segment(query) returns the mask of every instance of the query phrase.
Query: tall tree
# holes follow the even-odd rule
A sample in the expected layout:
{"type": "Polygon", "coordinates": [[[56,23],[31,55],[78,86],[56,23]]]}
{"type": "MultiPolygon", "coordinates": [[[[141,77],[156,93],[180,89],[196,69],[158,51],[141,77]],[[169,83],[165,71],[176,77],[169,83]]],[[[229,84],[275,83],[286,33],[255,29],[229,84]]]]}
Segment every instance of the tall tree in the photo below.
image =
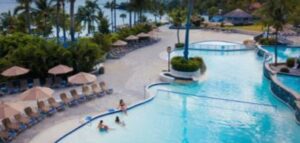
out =
{"type": "Polygon", "coordinates": [[[31,16],[30,16],[32,8],[31,10],[31,2],[32,4],[33,0],[17,0],[18,4],[19,4],[15,9],[14,14],[18,14],[21,11],[24,15],[25,13],[26,24],[28,34],[29,33],[31,33],[31,16]]]}
{"type": "Polygon", "coordinates": [[[275,34],[275,39],[276,43],[275,48],[275,65],[277,65],[278,61],[278,41],[278,37],[279,31],[281,31],[282,30],[284,25],[287,23],[288,19],[289,16],[292,10],[292,8],[293,0],[268,0],[263,6],[264,11],[266,16],[270,18],[270,22],[275,29],[276,30],[275,34]]]}
{"type": "Polygon", "coordinates": [[[182,25],[186,19],[186,10],[179,8],[175,9],[174,9],[168,14],[170,19],[169,19],[172,24],[176,27],[177,31],[177,43],[180,43],[180,29],[182,25]]]}
{"type": "Polygon", "coordinates": [[[33,3],[35,3],[35,7],[33,9],[33,14],[35,15],[35,19],[37,24],[37,30],[42,33],[43,36],[46,37],[50,34],[51,34],[52,30],[51,15],[51,14],[54,10],[54,8],[52,4],[52,1],[46,0],[37,0],[33,3]]]}
{"type": "Polygon", "coordinates": [[[88,31],[88,34],[91,34],[89,33],[94,32],[95,28],[94,24],[97,23],[98,23],[98,11],[102,11],[101,10],[97,3],[97,0],[93,0],[95,1],[86,1],[84,6],[79,7],[78,12],[76,16],[76,19],[79,21],[84,23],[85,27],[87,27],[88,31]]]}
{"type": "Polygon", "coordinates": [[[125,21],[124,21],[127,16],[125,13],[121,13],[123,14],[120,14],[120,19],[121,17],[124,25],[125,21]]]}

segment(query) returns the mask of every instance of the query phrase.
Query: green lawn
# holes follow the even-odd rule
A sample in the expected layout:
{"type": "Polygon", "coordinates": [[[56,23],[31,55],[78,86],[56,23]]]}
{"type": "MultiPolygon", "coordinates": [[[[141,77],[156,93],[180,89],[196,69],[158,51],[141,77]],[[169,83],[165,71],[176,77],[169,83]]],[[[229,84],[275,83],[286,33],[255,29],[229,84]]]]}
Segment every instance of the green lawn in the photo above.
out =
{"type": "Polygon", "coordinates": [[[258,32],[262,32],[263,30],[263,25],[261,24],[253,24],[255,25],[241,26],[232,26],[226,27],[232,29],[236,29],[248,31],[258,32]]]}

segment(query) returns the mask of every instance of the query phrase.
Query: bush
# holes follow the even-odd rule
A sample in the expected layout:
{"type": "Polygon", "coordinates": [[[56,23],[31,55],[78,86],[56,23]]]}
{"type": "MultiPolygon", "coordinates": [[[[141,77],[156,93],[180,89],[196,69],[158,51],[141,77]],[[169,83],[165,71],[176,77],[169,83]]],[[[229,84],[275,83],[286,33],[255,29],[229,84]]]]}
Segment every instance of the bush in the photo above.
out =
{"type": "Polygon", "coordinates": [[[287,68],[282,68],[281,67],[280,72],[289,73],[289,69],[287,68]]]}
{"type": "Polygon", "coordinates": [[[286,62],[286,65],[291,68],[295,66],[295,60],[297,59],[293,58],[288,58],[286,62]]]}
{"type": "Polygon", "coordinates": [[[268,38],[270,39],[266,38],[261,38],[259,41],[260,44],[263,45],[273,45],[277,44],[276,40],[273,38],[268,38]]]}
{"type": "Polygon", "coordinates": [[[185,46],[184,43],[176,43],[175,46],[175,48],[183,48],[185,46]]]}
{"type": "Polygon", "coordinates": [[[173,57],[171,61],[172,68],[175,70],[185,72],[194,72],[200,69],[201,67],[201,70],[205,70],[202,68],[206,66],[205,65],[202,58],[200,57],[191,58],[188,60],[184,59],[184,57],[178,56],[174,57],[173,57]]]}

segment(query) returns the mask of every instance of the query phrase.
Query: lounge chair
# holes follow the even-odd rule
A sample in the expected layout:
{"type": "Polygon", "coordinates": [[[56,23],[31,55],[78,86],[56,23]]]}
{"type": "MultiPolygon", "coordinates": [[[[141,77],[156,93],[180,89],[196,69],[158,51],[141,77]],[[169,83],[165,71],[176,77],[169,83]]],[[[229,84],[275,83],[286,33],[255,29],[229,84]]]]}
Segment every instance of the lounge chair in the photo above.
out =
{"type": "Polygon", "coordinates": [[[40,81],[40,79],[36,78],[33,80],[33,87],[40,86],[41,86],[40,81]]]}
{"type": "Polygon", "coordinates": [[[92,87],[91,85],[94,94],[98,97],[101,97],[105,95],[105,92],[101,90],[100,85],[98,83],[94,83],[93,85],[92,83],[92,87]]]}
{"type": "Polygon", "coordinates": [[[55,99],[51,97],[51,98],[48,99],[48,102],[50,106],[58,111],[62,111],[65,110],[64,104],[62,103],[55,102],[57,101],[55,99]]]}
{"type": "Polygon", "coordinates": [[[44,119],[44,116],[36,112],[35,113],[31,107],[26,107],[24,110],[24,111],[26,114],[28,116],[32,119],[38,121],[40,121],[44,119]]]}
{"type": "Polygon", "coordinates": [[[112,94],[113,93],[113,89],[107,89],[105,82],[100,82],[100,87],[102,90],[103,91],[107,94],[112,94]]]}
{"type": "Polygon", "coordinates": [[[21,80],[20,83],[20,91],[24,91],[28,89],[28,84],[27,80],[21,80]]]}
{"type": "Polygon", "coordinates": [[[23,131],[27,128],[26,125],[21,125],[20,123],[16,123],[10,122],[12,121],[8,118],[4,118],[2,121],[2,123],[6,130],[11,131],[18,132],[16,133],[23,131]]]}
{"type": "Polygon", "coordinates": [[[82,91],[83,95],[87,98],[86,99],[90,100],[94,98],[96,96],[93,96],[93,93],[89,87],[89,86],[84,85],[83,87],[82,85],[82,91]]]}
{"type": "Polygon", "coordinates": [[[47,87],[51,87],[53,83],[52,78],[48,77],[49,78],[46,78],[45,86],[47,87]]]}
{"type": "Polygon", "coordinates": [[[8,142],[12,141],[16,136],[18,134],[15,132],[11,132],[6,130],[2,130],[1,129],[0,134],[1,141],[5,143],[8,142]]]}
{"type": "Polygon", "coordinates": [[[77,105],[79,103],[75,100],[73,100],[67,97],[66,93],[61,93],[60,96],[61,99],[64,104],[70,107],[77,105]]]}
{"type": "Polygon", "coordinates": [[[43,102],[45,101],[38,101],[37,104],[38,108],[42,114],[49,115],[47,116],[52,116],[56,111],[56,109],[54,108],[52,108],[48,106],[43,102]]]}
{"type": "Polygon", "coordinates": [[[75,100],[81,103],[85,101],[86,101],[86,97],[84,96],[80,96],[75,89],[72,89],[70,92],[74,100],[75,100]]]}
{"type": "Polygon", "coordinates": [[[23,125],[27,125],[25,126],[30,127],[37,123],[37,121],[29,118],[29,117],[21,115],[22,114],[17,114],[13,117],[15,117],[15,119],[23,125]]]}

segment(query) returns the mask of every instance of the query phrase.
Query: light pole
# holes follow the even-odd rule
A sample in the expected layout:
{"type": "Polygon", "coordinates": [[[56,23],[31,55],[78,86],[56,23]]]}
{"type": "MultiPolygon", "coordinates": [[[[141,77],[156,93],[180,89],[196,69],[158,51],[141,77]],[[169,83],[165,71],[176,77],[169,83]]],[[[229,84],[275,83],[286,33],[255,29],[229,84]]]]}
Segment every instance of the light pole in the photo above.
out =
{"type": "Polygon", "coordinates": [[[187,20],[186,25],[186,29],[185,42],[185,46],[184,51],[183,55],[184,53],[184,57],[187,61],[188,59],[189,51],[188,53],[189,45],[189,32],[191,24],[190,23],[190,17],[192,12],[193,6],[193,1],[195,0],[189,0],[188,9],[187,20]]]}
{"type": "Polygon", "coordinates": [[[169,47],[167,47],[168,59],[168,72],[170,72],[170,55],[172,51],[172,49],[169,45],[169,47]]]}

